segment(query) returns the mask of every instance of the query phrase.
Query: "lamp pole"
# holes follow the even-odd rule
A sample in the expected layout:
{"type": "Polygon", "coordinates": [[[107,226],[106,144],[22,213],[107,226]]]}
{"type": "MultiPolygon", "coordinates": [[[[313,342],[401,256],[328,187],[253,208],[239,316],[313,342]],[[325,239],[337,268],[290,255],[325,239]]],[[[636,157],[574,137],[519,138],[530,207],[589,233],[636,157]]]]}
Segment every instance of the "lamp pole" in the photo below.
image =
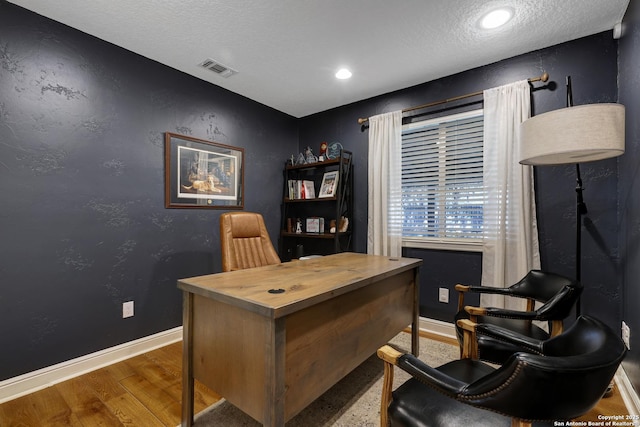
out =
{"type": "MultiPolygon", "coordinates": [[[[575,275],[576,281],[581,282],[581,242],[582,216],[587,213],[587,208],[583,198],[583,191],[584,189],[582,181],[579,163],[576,163],[576,234],[576,248],[575,271],[575,275]]],[[[572,107],[573,105],[571,81],[571,77],[567,75],[566,80],[567,102],[567,107],[572,107]]],[[[576,317],[579,317],[581,313],[581,300],[579,296],[576,305],[576,317]]]]}

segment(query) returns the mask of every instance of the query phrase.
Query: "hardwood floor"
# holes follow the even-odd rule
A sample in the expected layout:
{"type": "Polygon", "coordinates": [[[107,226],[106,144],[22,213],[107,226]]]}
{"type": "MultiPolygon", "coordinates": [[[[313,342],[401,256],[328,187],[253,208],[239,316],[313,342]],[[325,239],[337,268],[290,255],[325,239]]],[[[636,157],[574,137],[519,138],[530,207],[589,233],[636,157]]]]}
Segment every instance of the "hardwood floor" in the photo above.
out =
{"type": "MultiPolygon", "coordinates": [[[[166,426],[175,427],[181,422],[181,388],[182,343],[178,342],[69,380],[0,405],[0,427],[97,426],[166,426]]],[[[617,389],[614,389],[612,396],[604,399],[590,412],[577,420],[586,421],[598,421],[598,415],[626,415],[627,411],[617,389]]],[[[199,412],[219,400],[220,396],[196,381],[195,394],[195,413],[199,412]]],[[[430,338],[458,345],[454,340],[441,339],[436,336],[424,335],[430,338]]]]}
{"type": "MultiPolygon", "coordinates": [[[[13,400],[0,405],[0,427],[78,426],[86,427],[101,426],[177,426],[181,420],[181,407],[182,343],[178,342],[126,360],[13,400]]],[[[203,385],[196,382],[194,404],[196,413],[204,409],[219,400],[219,396],[203,385]]]]}

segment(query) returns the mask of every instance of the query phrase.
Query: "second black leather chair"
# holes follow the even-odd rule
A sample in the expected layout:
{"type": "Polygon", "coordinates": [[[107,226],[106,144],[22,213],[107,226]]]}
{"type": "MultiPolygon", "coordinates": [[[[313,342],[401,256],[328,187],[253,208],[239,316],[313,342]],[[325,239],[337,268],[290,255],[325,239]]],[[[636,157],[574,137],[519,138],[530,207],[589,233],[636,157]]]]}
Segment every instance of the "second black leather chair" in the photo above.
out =
{"type": "MultiPolygon", "coordinates": [[[[506,288],[497,288],[485,286],[467,286],[458,284],[455,288],[459,293],[458,311],[455,317],[458,340],[462,349],[463,339],[463,331],[457,324],[458,320],[469,319],[476,324],[491,324],[540,340],[544,340],[561,333],[564,327],[563,320],[568,317],[575,305],[583,289],[580,283],[563,276],[538,270],[532,270],[518,282],[506,288]],[[527,300],[527,309],[523,311],[513,310],[491,307],[464,306],[464,297],[466,293],[494,294],[527,300]],[[537,325],[534,321],[548,322],[549,332],[537,325]],[[539,308],[535,308],[535,302],[542,303],[539,308]]],[[[503,363],[505,357],[514,351],[509,352],[494,352],[497,358],[482,358],[495,363],[503,363]]],[[[482,343],[478,343],[478,348],[482,354],[482,343]]],[[[485,356],[492,353],[484,351],[485,356]]]]}

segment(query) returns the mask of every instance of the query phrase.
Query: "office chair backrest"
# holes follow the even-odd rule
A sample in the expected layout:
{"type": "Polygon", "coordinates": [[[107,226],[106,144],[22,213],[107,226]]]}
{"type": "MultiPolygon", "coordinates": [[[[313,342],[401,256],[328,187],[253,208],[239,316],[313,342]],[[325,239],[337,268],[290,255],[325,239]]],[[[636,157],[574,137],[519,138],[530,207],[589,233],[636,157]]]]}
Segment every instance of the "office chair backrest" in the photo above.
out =
{"type": "Polygon", "coordinates": [[[220,215],[220,230],[222,261],[222,271],[229,271],[258,267],[266,265],[279,264],[281,261],[271,241],[261,214],[249,212],[228,212],[220,215]]]}
{"type": "Polygon", "coordinates": [[[574,289],[582,289],[582,285],[574,280],[568,278],[557,274],[536,270],[531,270],[518,282],[510,286],[513,293],[527,298],[531,298],[544,303],[550,300],[562,290],[567,287],[574,289]]]}
{"type": "Polygon", "coordinates": [[[563,319],[570,315],[571,311],[582,293],[583,287],[581,283],[563,276],[538,270],[531,270],[523,279],[510,287],[514,293],[543,303],[543,305],[536,309],[536,320],[542,320],[540,321],[563,319]]]}
{"type": "Polygon", "coordinates": [[[583,290],[583,286],[575,282],[574,283],[563,288],[536,310],[538,319],[543,321],[548,320],[563,319],[569,316],[573,308],[576,304],[583,290]]]}

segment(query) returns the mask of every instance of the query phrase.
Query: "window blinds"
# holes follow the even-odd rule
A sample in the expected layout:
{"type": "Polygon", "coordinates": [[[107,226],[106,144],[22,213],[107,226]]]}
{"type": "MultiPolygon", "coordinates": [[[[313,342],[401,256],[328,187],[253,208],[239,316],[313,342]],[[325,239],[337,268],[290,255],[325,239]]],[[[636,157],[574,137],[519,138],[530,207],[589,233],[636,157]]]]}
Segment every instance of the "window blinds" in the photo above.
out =
{"type": "Polygon", "coordinates": [[[408,124],[403,127],[402,142],[402,219],[403,238],[447,241],[453,239],[481,239],[483,210],[483,117],[482,110],[475,111],[408,124]]]}

